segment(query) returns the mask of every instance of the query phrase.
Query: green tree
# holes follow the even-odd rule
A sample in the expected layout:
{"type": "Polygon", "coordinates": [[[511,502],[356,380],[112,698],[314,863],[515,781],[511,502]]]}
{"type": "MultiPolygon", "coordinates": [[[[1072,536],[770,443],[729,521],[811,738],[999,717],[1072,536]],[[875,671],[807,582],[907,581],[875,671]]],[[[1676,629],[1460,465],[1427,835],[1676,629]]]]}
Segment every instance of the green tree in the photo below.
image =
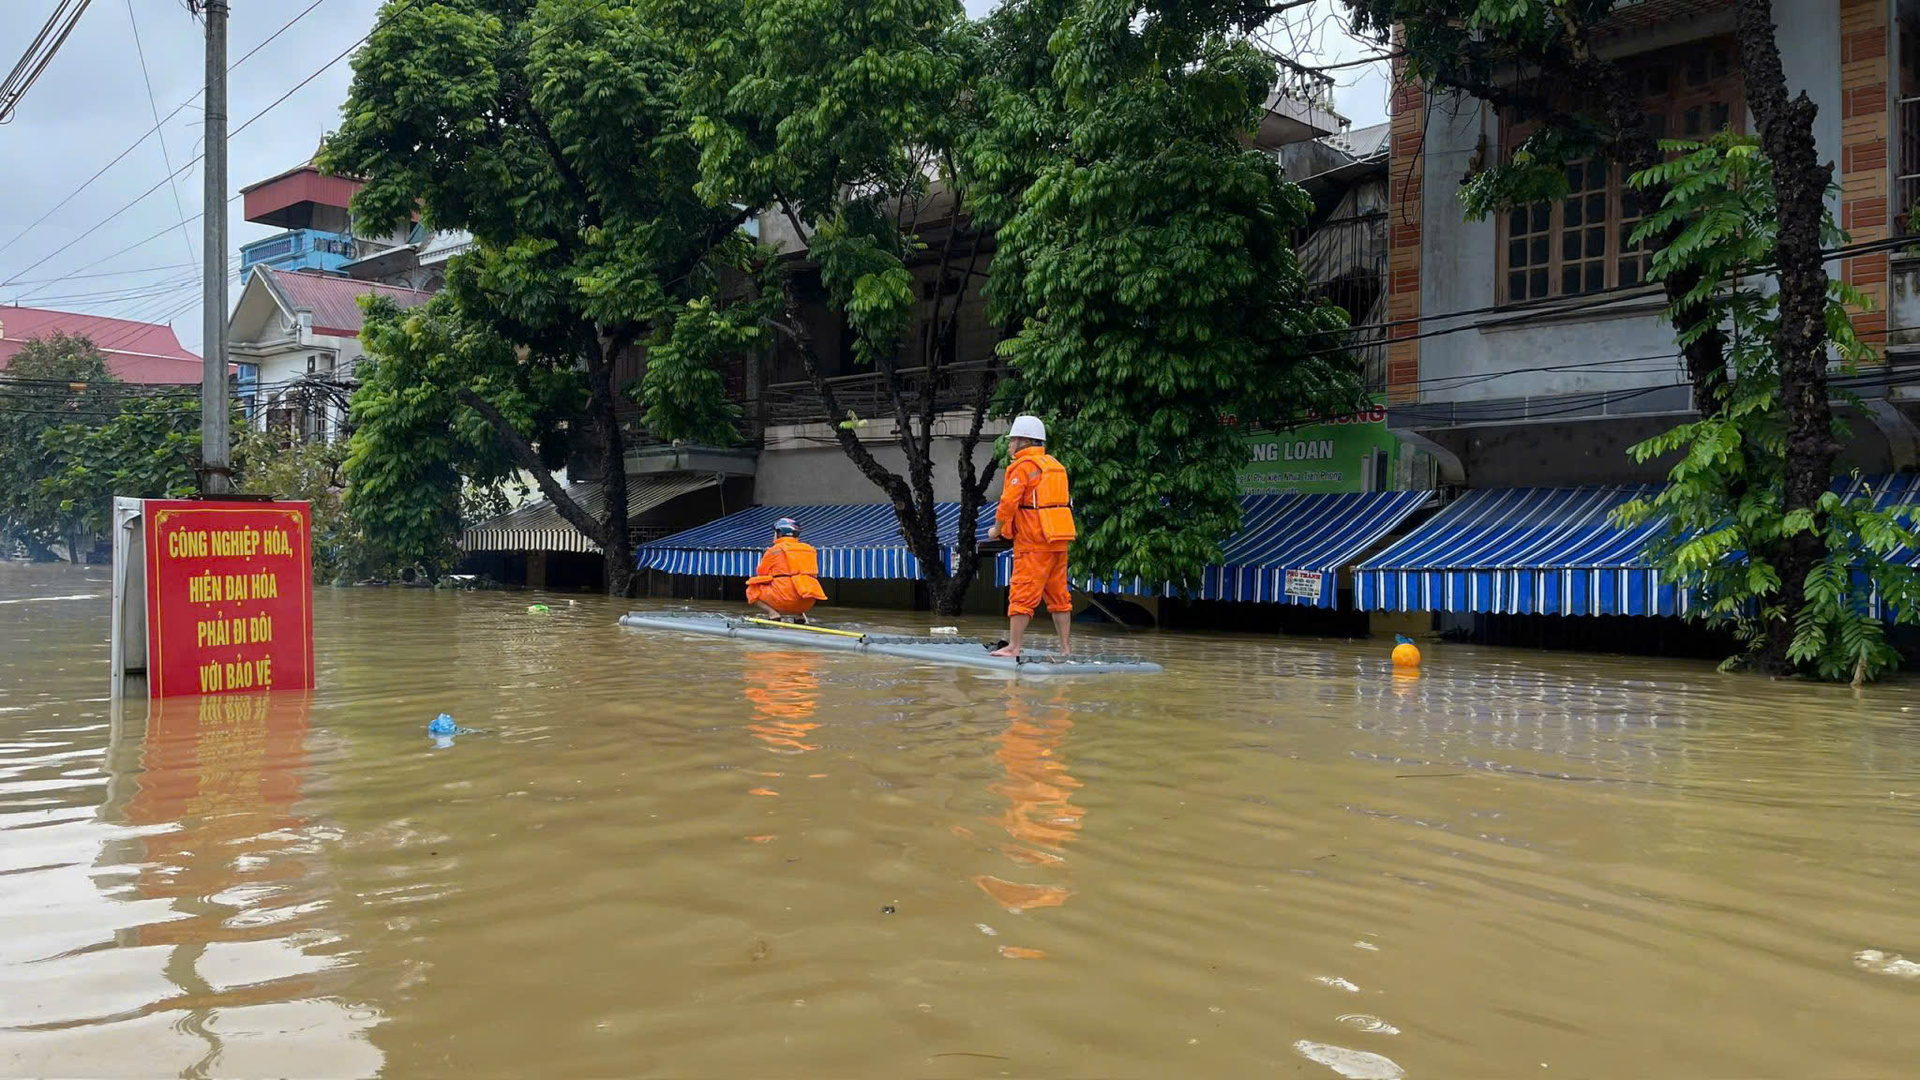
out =
{"type": "Polygon", "coordinates": [[[979,174],[974,206],[998,236],[990,286],[997,318],[1018,331],[1002,348],[1018,378],[1009,400],[1048,419],[1051,448],[1069,467],[1084,520],[1075,558],[1081,570],[1194,583],[1241,521],[1236,472],[1246,458],[1238,425],[1286,427],[1310,416],[1350,413],[1364,402],[1358,366],[1340,349],[1346,314],[1312,300],[1289,241],[1311,211],[1307,196],[1283,178],[1275,158],[1246,145],[1275,77],[1274,61],[1245,38],[1273,16],[1267,4],[1147,0],[1009,0],[987,22],[987,71],[973,89],[987,120],[969,141],[968,159],[979,174]]]}
{"type": "Polygon", "coordinates": [[[349,447],[345,442],[293,441],[276,432],[263,432],[249,426],[239,431],[233,456],[238,466],[235,481],[238,493],[266,496],[283,501],[308,502],[314,581],[320,584],[376,574],[389,569],[373,554],[364,533],[346,510],[344,467],[349,447]]]}
{"type": "Polygon", "coordinates": [[[41,439],[43,433],[76,421],[107,419],[117,410],[124,386],[110,374],[104,358],[88,338],[60,334],[26,342],[0,377],[0,524],[23,539],[42,545],[73,542],[79,523],[48,509],[40,485],[61,468],[41,439]]]}
{"type": "MultiPolygon", "coordinates": [[[[1752,137],[1724,133],[1707,142],[1668,142],[1672,160],[1631,178],[1636,186],[1670,193],[1638,228],[1640,234],[1674,236],[1652,259],[1652,275],[1661,280],[1680,270],[1699,280],[1698,320],[1686,333],[1727,330],[1728,380],[1719,407],[1633,448],[1639,461],[1677,454],[1668,485],[1655,498],[1626,505],[1618,515],[1626,525],[1662,519],[1667,527],[1652,552],[1666,575],[1694,592],[1693,617],[1731,626],[1755,660],[1776,670],[1798,670],[1824,679],[1865,681],[1893,667],[1898,660],[1867,600],[1876,592],[1887,613],[1904,622],[1920,621],[1920,571],[1887,559],[1898,547],[1919,543],[1911,522],[1898,512],[1874,510],[1869,500],[1846,501],[1825,486],[1806,509],[1787,510],[1794,481],[1787,406],[1782,395],[1782,294],[1742,274],[1749,267],[1774,264],[1779,257],[1781,217],[1772,164],[1752,137]],[[1805,536],[1819,546],[1797,596],[1782,588],[1795,541],[1805,536]]],[[[1872,356],[1855,332],[1846,306],[1862,299],[1844,283],[1830,282],[1823,313],[1823,338],[1832,341],[1846,370],[1872,356]]],[[[1829,215],[1822,215],[1826,243],[1845,242],[1829,215]]],[[[1832,420],[1831,438],[1845,438],[1845,423],[1832,420]]]]}
{"type": "Polygon", "coordinates": [[[186,498],[198,492],[197,466],[200,450],[200,406],[198,395],[159,390],[127,388],[110,413],[80,418],[42,432],[39,441],[53,469],[38,484],[29,505],[43,520],[64,522],[69,528],[76,560],[81,557],[79,541],[109,535],[113,497],[156,498],[186,498]]]}
{"type": "Polygon", "coordinates": [[[40,544],[63,543],[74,560],[84,559],[92,543],[109,532],[112,497],[166,498],[188,496],[198,489],[195,469],[199,456],[199,403],[191,388],[127,386],[111,374],[102,355],[87,337],[60,334],[27,342],[0,378],[0,516],[18,533],[40,544]]]}
{"type": "Polygon", "coordinates": [[[467,319],[454,298],[444,294],[404,312],[385,299],[369,302],[361,336],[369,357],[362,364],[352,406],[353,431],[343,469],[347,487],[343,506],[361,548],[362,572],[385,573],[416,568],[435,581],[461,557],[456,542],[464,524],[463,493],[470,485],[492,489],[515,470],[514,448],[501,438],[493,417],[503,418],[550,474],[564,468],[568,452],[564,423],[579,414],[585,396],[576,373],[555,365],[521,364],[506,341],[467,319]],[[485,403],[485,411],[466,404],[466,395],[485,403]]]}
{"type": "MultiPolygon", "coordinates": [[[[758,319],[741,314],[731,336],[710,332],[727,307],[722,278],[746,269],[753,248],[741,228],[749,214],[731,205],[713,206],[698,193],[700,154],[679,105],[679,55],[637,3],[612,0],[389,0],[356,64],[342,127],[328,139],[322,159],[328,168],[367,179],[353,206],[357,219],[375,228],[396,225],[418,212],[430,228],[469,230],[477,245],[456,260],[435,314],[442,338],[489,342],[467,350],[459,367],[484,361],[486,377],[434,385],[465,411],[451,421],[467,431],[466,413],[487,425],[497,446],[533,478],[558,511],[606,552],[610,592],[627,593],[633,572],[625,489],[626,444],[615,372],[621,360],[655,343],[683,353],[720,339],[735,345],[751,342],[758,319]],[[575,451],[605,488],[604,513],[597,519],[578,504],[556,479],[562,449],[575,451]],[[582,410],[568,417],[492,395],[558,379],[582,410]],[[684,316],[704,321],[675,334],[684,316]]],[[[363,523],[403,530],[421,508],[402,499],[417,468],[428,471],[436,501],[447,486],[441,460],[418,466],[377,456],[411,454],[410,447],[374,438],[358,443],[350,468],[363,523]],[[397,501],[377,513],[371,504],[384,489],[397,501]]],[[[438,501],[407,548],[425,554],[429,535],[443,535],[454,507],[438,501]]],[[[707,408],[687,421],[705,437],[723,436],[723,412],[707,408]]],[[[395,359],[375,347],[376,363],[395,359]]]]}
{"type": "MultiPolygon", "coordinates": [[[[922,568],[935,609],[957,613],[975,574],[975,538],[979,509],[997,467],[975,461],[999,365],[965,363],[956,324],[970,287],[985,271],[990,241],[966,213],[972,182],[958,155],[960,141],[979,119],[969,93],[980,41],[956,0],[848,4],[832,0],[648,0],[647,16],[671,30],[683,57],[682,94],[701,155],[700,190],[712,204],[747,206],[779,216],[805,251],[762,251],[766,269],[742,287],[758,308],[746,308],[801,358],[825,422],[848,458],[887,497],[922,568]],[[815,296],[852,331],[854,361],[874,374],[885,432],[850,410],[818,345],[807,307],[815,296]],[[954,425],[959,516],[956,559],[950,565],[941,546],[935,441],[946,424],[954,425]],[[887,446],[898,450],[903,467],[896,472],[876,455],[887,446]]],[[[682,376],[655,351],[647,375],[650,422],[664,423],[656,404],[675,399],[682,376]]]]}

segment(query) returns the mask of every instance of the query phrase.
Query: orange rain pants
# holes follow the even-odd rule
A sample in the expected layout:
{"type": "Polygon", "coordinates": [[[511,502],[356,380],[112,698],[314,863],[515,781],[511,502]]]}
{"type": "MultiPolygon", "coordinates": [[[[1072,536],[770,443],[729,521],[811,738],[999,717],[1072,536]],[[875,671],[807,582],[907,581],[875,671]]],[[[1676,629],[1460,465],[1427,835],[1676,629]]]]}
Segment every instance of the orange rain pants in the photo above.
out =
{"type": "Polygon", "coordinates": [[[1069,552],[1064,544],[1028,547],[1016,546],[1013,551],[1013,566],[1008,595],[1008,616],[1033,615],[1043,599],[1049,612],[1071,611],[1072,605],[1067,570],[1069,552]]]}

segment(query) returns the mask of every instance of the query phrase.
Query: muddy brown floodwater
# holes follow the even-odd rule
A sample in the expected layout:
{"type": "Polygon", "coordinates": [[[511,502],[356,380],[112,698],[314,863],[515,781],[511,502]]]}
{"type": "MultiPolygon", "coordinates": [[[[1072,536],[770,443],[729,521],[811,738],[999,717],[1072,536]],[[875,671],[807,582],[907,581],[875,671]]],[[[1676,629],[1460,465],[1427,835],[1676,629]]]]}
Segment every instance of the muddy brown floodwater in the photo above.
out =
{"type": "MultiPolygon", "coordinates": [[[[310,694],[109,703],[105,571],[0,567],[0,1074],[44,1076],[1584,1076],[1911,1077],[1920,1049],[1920,697],[1913,682],[1854,692],[1721,676],[1703,664],[1432,646],[1420,676],[1395,676],[1384,644],[1196,634],[1125,636],[1168,673],[1027,685],[962,670],[619,630],[613,601],[498,594],[321,589],[316,602],[319,688],[310,694]],[[442,710],[479,731],[438,748],[424,728],[442,710]]],[[[905,612],[834,612],[834,617],[905,630],[945,620],[905,612]]]]}

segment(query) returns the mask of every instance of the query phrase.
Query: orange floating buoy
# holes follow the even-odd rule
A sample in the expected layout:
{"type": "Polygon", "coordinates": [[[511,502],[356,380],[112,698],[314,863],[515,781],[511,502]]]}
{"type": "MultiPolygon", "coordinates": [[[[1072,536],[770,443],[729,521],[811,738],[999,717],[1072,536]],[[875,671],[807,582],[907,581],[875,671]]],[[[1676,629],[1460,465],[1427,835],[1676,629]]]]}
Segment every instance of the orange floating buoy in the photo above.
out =
{"type": "Polygon", "coordinates": [[[1421,654],[1416,644],[1409,638],[1403,635],[1397,635],[1397,642],[1391,654],[1392,663],[1397,668],[1407,669],[1420,667],[1421,659],[1421,654]]]}

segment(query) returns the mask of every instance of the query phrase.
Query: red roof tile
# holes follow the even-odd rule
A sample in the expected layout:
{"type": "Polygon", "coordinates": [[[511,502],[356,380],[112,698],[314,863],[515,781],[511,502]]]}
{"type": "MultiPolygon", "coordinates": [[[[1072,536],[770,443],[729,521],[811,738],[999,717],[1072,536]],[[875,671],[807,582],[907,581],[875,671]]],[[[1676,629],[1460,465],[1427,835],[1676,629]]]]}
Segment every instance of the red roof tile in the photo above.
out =
{"type": "Polygon", "coordinates": [[[124,382],[147,385],[200,383],[202,376],[202,358],[184,348],[170,326],[109,317],[20,307],[0,306],[0,370],[5,370],[28,341],[62,333],[89,338],[106,359],[109,370],[124,382]]]}
{"type": "Polygon", "coordinates": [[[362,313],[358,303],[361,296],[371,294],[387,297],[403,310],[424,303],[432,297],[432,293],[308,271],[281,271],[259,265],[253,272],[267,274],[269,283],[291,309],[311,311],[314,332],[343,337],[357,337],[362,325],[362,313]]]}

